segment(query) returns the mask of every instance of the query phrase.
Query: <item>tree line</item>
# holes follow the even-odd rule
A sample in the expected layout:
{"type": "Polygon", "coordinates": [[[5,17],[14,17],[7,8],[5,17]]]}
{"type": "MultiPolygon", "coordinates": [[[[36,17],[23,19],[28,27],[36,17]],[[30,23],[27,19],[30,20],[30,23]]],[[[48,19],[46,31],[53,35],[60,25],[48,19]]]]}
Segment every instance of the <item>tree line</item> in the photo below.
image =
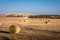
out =
{"type": "Polygon", "coordinates": [[[56,19],[60,19],[60,15],[31,15],[27,18],[47,18],[56,19]]]}

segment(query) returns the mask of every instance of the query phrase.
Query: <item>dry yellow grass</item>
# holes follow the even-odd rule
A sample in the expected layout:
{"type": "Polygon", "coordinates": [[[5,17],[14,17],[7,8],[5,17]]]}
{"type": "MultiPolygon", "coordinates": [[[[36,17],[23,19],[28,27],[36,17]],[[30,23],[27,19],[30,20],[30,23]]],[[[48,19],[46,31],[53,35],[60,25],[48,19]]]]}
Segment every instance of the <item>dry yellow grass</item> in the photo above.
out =
{"type": "Polygon", "coordinates": [[[5,33],[1,33],[0,36],[5,36],[6,37],[12,38],[13,37],[13,38],[18,38],[18,40],[60,40],[60,19],[50,19],[48,18],[47,20],[46,18],[43,19],[43,18],[38,18],[36,19],[36,18],[27,18],[27,17],[22,17],[20,18],[20,17],[0,17],[0,30],[3,30],[3,31],[9,31],[9,27],[13,24],[15,25],[14,27],[11,28],[14,29],[14,31],[13,31],[10,29],[11,32],[13,32],[13,34],[7,33],[7,34],[5,33]],[[21,31],[19,32],[20,29],[18,30],[18,27],[16,25],[18,25],[21,28],[21,31]],[[15,28],[17,27],[17,29],[14,29],[15,28]],[[15,34],[15,33],[18,33],[18,34],[15,34]],[[16,32],[15,30],[17,30],[16,32]],[[16,26],[16,27],[15,26],[16,26]],[[7,29],[6,29],[7,28],[7,29]],[[1,35],[2,34],[2,35],[1,35]],[[53,39],[54,38],[54,39],[53,39]]]}
{"type": "Polygon", "coordinates": [[[44,18],[46,19],[40,18],[36,19],[34,18],[30,18],[32,19],[28,18],[21,17],[23,18],[13,17],[2,17],[4,18],[0,18],[0,23],[3,27],[7,27],[8,25],[8,27],[13,24],[24,26],[40,26],[38,27],[37,28],[49,30],[60,30],[60,19],[48,19],[44,18]],[[46,22],[47,22],[47,23],[46,24],[46,22]]]}

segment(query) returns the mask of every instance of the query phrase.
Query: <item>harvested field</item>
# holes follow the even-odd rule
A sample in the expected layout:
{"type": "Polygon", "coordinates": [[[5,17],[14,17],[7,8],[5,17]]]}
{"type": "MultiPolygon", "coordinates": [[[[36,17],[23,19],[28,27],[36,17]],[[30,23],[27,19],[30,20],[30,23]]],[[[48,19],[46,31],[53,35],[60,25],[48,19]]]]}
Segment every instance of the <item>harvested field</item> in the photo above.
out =
{"type": "MultiPolygon", "coordinates": [[[[23,18],[13,17],[0,17],[0,40],[60,40],[60,19],[57,19],[53,18],[55,19],[43,18],[31,18],[23,17],[25,18],[21,17],[23,18]],[[17,34],[11,34],[9,30],[9,28],[11,25],[18,25],[20,27],[21,31],[17,34]]],[[[16,27],[17,27],[18,26],[16,26],[16,27]]],[[[19,31],[19,30],[18,29],[18,31],[19,31]]]]}
{"type": "Polygon", "coordinates": [[[32,28],[26,27],[22,27],[21,30],[22,31],[18,34],[11,34],[8,32],[0,32],[0,38],[3,38],[1,37],[5,38],[6,36],[6,39],[11,39],[12,40],[12,39],[16,40],[14,39],[19,40],[60,40],[60,32],[53,31],[45,30],[39,30],[32,28]]]}

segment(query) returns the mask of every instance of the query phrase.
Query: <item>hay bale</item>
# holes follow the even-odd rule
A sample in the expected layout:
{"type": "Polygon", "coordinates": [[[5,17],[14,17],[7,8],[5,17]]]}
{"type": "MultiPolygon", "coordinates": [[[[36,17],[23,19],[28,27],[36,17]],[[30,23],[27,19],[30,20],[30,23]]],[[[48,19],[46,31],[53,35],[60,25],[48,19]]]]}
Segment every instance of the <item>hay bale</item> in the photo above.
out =
{"type": "Polygon", "coordinates": [[[0,27],[2,24],[4,23],[0,23],[0,27]]]}
{"type": "Polygon", "coordinates": [[[17,25],[11,25],[9,28],[9,32],[13,34],[17,34],[20,33],[21,30],[19,26],[17,25]]]}

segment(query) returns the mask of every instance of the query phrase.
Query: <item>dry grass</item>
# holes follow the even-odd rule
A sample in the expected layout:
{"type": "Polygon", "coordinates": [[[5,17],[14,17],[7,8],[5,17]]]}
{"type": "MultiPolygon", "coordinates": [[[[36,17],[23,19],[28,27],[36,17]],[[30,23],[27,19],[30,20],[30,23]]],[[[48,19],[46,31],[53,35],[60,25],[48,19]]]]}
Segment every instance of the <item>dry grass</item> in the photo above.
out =
{"type": "Polygon", "coordinates": [[[26,27],[21,28],[22,31],[20,32],[22,33],[16,34],[4,33],[0,33],[0,37],[5,37],[9,39],[18,40],[60,40],[60,32],[53,31],[45,30],[39,30],[32,28],[26,27]]]}
{"type": "Polygon", "coordinates": [[[42,19],[44,18],[40,19],[36,19],[32,18],[34,19],[24,18],[15,18],[11,17],[13,18],[9,17],[11,18],[7,17],[8,18],[4,17],[6,18],[0,18],[0,23],[2,23],[2,25],[0,25],[0,39],[4,38],[12,40],[60,40],[60,19],[42,19]],[[21,32],[18,34],[10,34],[9,31],[9,26],[13,24],[18,25],[20,28],[21,26],[21,32]],[[47,23],[46,24],[46,22],[47,22],[47,23]]]}

